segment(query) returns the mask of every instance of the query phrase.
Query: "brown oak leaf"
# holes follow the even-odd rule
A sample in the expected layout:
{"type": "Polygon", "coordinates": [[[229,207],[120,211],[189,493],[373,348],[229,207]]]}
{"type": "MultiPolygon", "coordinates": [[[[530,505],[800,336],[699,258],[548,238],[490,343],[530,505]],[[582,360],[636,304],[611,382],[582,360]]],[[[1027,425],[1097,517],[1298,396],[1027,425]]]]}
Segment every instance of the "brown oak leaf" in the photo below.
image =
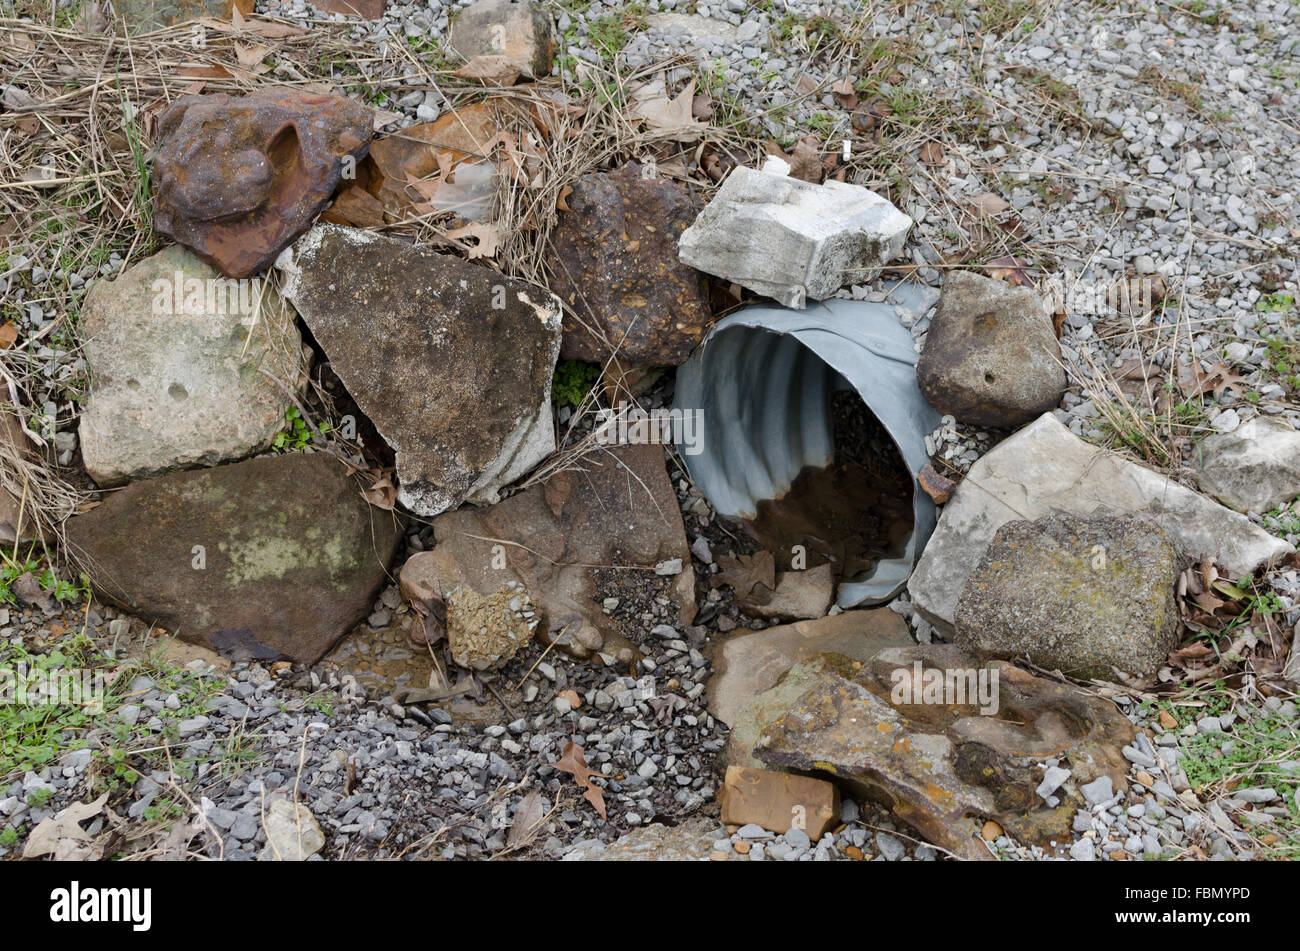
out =
{"type": "Polygon", "coordinates": [[[583,747],[570,740],[562,749],[562,756],[558,762],[550,764],[557,771],[571,774],[577,784],[583,791],[583,797],[589,801],[603,820],[607,818],[602,789],[591,782],[591,777],[607,778],[607,774],[595,772],[586,765],[583,747]]]}

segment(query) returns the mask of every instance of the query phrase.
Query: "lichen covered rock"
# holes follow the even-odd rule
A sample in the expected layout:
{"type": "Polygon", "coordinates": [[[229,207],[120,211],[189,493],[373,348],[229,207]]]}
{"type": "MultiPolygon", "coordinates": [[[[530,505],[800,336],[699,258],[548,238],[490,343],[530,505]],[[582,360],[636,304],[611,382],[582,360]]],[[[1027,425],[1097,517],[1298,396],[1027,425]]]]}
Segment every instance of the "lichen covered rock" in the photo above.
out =
{"type": "Polygon", "coordinates": [[[132,484],[107,496],[99,506],[66,522],[69,551],[89,573],[97,595],[190,641],[231,657],[316,663],[337,639],[368,614],[401,534],[394,514],[368,505],[360,496],[361,485],[335,457],[321,453],[289,453],[208,469],[179,472],[132,484]]]}
{"type": "Polygon", "coordinates": [[[550,389],[561,338],[560,303],[543,288],[517,281],[449,255],[365,231],[334,225],[318,225],[276,263],[285,275],[284,294],[294,304],[348,392],[396,454],[400,502],[418,515],[433,516],[465,502],[493,503],[501,489],[531,469],[555,448],[550,389]]]}
{"type": "Polygon", "coordinates": [[[507,661],[530,640],[542,619],[522,585],[511,580],[494,592],[483,596],[468,586],[457,587],[446,599],[446,620],[449,645],[454,660],[461,666],[478,670],[484,670],[507,661]]]}
{"type": "Polygon", "coordinates": [[[1152,677],[1177,643],[1180,625],[1174,590],[1182,564],[1178,549],[1154,521],[1138,517],[1083,517],[1061,514],[1030,521],[1016,520],[1001,526],[963,589],[955,614],[956,642],[976,654],[1009,659],[1026,655],[1034,664],[1079,678],[1115,679],[1114,669],[1135,677],[1152,677]]]}
{"type": "Polygon", "coordinates": [[[1127,765],[1121,750],[1135,738],[1132,724],[1108,701],[999,661],[983,661],[955,646],[938,644],[886,649],[865,665],[836,654],[823,654],[794,666],[786,678],[809,686],[763,729],[754,753],[769,767],[831,775],[848,794],[882,803],[928,840],[968,860],[993,858],[979,836],[983,823],[991,818],[1017,840],[1049,849],[1072,841],[1071,819],[1083,801],[1077,787],[1107,775],[1118,791],[1126,788],[1127,765]],[[1036,795],[1046,758],[1068,758],[1072,779],[1057,791],[1054,803],[1036,795]]]}

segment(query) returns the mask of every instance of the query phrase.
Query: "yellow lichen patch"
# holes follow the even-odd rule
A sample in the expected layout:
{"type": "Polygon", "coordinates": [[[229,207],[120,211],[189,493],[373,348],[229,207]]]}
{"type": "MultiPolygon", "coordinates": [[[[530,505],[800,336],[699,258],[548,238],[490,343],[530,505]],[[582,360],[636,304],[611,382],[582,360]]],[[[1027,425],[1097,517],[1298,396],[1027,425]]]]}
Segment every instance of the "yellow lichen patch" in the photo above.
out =
{"type": "Polygon", "coordinates": [[[930,801],[938,805],[946,804],[954,798],[952,793],[948,790],[932,782],[928,782],[925,788],[925,794],[930,801]]]}

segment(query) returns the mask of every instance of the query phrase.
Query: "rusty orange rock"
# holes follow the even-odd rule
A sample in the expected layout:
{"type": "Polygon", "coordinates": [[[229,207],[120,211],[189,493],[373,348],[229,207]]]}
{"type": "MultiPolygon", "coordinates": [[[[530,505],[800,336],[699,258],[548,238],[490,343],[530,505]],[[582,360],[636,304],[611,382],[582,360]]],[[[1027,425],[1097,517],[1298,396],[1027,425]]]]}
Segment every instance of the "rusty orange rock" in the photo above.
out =
{"type": "Polygon", "coordinates": [[[184,96],[171,105],[160,118],[160,144],[155,158],[156,190],[155,229],[187,247],[228,276],[241,279],[261,271],[307,227],[328,202],[345,171],[367,154],[372,134],[372,110],[349,99],[286,89],[274,89],[237,98],[223,94],[184,96]]]}
{"type": "Polygon", "coordinates": [[[831,783],[820,779],[771,770],[731,766],[727,769],[721,796],[722,821],[726,824],[746,825],[752,823],[778,834],[783,834],[793,827],[804,829],[812,841],[816,841],[840,819],[840,799],[838,791],[831,783]]]}

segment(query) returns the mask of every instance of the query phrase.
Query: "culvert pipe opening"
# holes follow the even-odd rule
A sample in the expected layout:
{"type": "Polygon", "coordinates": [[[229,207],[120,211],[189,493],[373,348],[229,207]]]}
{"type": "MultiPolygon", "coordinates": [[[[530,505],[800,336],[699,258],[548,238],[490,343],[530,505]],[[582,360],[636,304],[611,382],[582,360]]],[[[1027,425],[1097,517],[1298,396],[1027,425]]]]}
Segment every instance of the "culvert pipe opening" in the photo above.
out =
{"type": "Polygon", "coordinates": [[[679,371],[674,408],[700,413],[702,437],[694,455],[682,455],[687,471],[720,516],[739,520],[755,548],[772,552],[781,571],[831,565],[841,607],[886,602],[902,588],[934,525],[934,507],[914,478],[928,460],[924,440],[940,420],[917,390],[913,341],[889,304],[834,300],[798,312],[769,304],[750,307],[726,317],[679,371]]]}

